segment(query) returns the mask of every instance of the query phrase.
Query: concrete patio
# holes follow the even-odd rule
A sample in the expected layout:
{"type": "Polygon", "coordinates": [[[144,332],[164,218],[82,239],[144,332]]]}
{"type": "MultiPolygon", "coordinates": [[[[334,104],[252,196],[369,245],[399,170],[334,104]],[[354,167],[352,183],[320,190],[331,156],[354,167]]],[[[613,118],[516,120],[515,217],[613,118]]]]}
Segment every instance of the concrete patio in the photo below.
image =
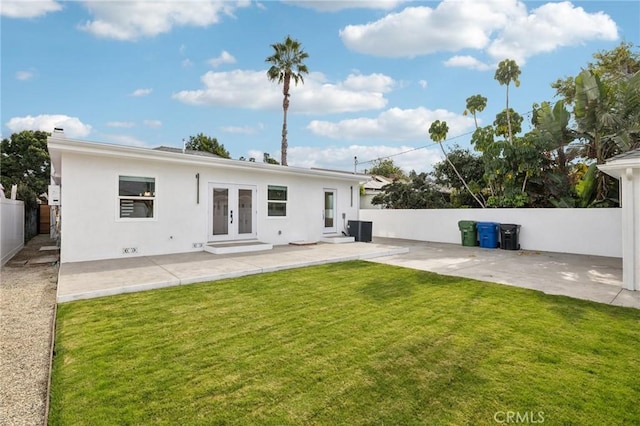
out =
{"type": "Polygon", "coordinates": [[[325,244],[298,246],[275,246],[273,250],[250,253],[216,255],[204,252],[61,264],[59,275],[57,301],[63,302],[221,279],[321,264],[360,259],[462,277],[494,282],[541,291],[550,294],[561,295],[620,306],[640,308],[640,293],[622,289],[622,259],[616,258],[530,251],[514,251],[386,238],[375,238],[371,243],[325,244]]]}

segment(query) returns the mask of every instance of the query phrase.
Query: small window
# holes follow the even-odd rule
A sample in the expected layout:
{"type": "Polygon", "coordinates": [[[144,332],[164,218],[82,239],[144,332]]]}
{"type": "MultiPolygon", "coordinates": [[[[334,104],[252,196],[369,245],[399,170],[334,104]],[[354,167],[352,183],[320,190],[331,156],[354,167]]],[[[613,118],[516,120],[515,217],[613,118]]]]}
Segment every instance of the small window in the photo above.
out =
{"type": "Polygon", "coordinates": [[[282,186],[268,185],[268,216],[273,217],[282,217],[286,216],[287,212],[287,186],[282,186]]]}
{"type": "Polygon", "coordinates": [[[156,196],[155,187],[155,178],[148,177],[126,176],[119,176],[119,218],[154,218],[155,196],[156,196]]]}

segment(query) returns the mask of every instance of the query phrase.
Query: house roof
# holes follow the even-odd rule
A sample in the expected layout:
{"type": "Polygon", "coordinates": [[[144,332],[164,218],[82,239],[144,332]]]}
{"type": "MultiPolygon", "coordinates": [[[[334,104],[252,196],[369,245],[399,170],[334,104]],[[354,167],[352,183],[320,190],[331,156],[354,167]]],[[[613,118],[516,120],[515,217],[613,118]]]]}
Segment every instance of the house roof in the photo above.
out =
{"type": "Polygon", "coordinates": [[[188,150],[184,152],[180,149],[154,149],[110,144],[70,139],[59,133],[54,132],[47,140],[48,149],[51,157],[52,175],[55,182],[59,184],[62,172],[61,165],[61,154],[66,153],[73,153],[101,157],[124,158],[139,160],[165,162],[175,164],[185,164],[197,166],[214,167],[222,169],[230,169],[261,172],[266,173],[295,175],[338,179],[361,183],[367,181],[367,176],[346,172],[311,169],[229,159],[213,155],[204,155],[200,152],[188,150]]]}
{"type": "Polygon", "coordinates": [[[152,149],[156,150],[165,151],[165,152],[182,153],[187,154],[222,158],[218,155],[207,151],[200,151],[188,149],[183,149],[175,147],[161,146],[152,149]]]}
{"type": "Polygon", "coordinates": [[[605,164],[597,166],[599,170],[612,176],[618,178],[622,178],[623,174],[627,174],[626,169],[640,168],[640,149],[634,149],[608,159],[605,164]]]}
{"type": "Polygon", "coordinates": [[[393,182],[393,180],[383,176],[377,175],[371,175],[369,180],[363,184],[365,189],[377,190],[381,190],[384,186],[389,184],[393,182]]]}

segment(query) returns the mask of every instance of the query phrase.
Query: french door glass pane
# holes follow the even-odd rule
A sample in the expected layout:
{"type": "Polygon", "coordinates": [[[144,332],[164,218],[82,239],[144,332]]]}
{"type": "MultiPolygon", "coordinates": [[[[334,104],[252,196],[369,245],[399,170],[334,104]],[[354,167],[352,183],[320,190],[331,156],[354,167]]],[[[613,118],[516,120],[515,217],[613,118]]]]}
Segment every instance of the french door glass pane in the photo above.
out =
{"type": "Polygon", "coordinates": [[[238,194],[238,234],[248,234],[252,233],[252,197],[253,191],[250,189],[239,189],[238,194]]]}
{"type": "Polygon", "coordinates": [[[212,227],[213,231],[213,235],[226,235],[229,231],[228,226],[229,228],[229,196],[228,189],[224,188],[213,188],[213,222],[212,227]]]}

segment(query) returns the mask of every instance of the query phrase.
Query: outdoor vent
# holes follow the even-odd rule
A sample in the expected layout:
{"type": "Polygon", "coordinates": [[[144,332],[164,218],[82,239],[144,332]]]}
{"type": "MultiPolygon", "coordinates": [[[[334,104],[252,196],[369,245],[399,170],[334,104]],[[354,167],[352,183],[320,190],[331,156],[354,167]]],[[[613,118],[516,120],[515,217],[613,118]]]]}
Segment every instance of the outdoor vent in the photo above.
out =
{"type": "Polygon", "coordinates": [[[122,249],[122,254],[137,254],[138,252],[138,248],[136,247],[128,247],[122,249]]]}
{"type": "Polygon", "coordinates": [[[203,243],[192,243],[192,248],[203,248],[203,243]]]}

